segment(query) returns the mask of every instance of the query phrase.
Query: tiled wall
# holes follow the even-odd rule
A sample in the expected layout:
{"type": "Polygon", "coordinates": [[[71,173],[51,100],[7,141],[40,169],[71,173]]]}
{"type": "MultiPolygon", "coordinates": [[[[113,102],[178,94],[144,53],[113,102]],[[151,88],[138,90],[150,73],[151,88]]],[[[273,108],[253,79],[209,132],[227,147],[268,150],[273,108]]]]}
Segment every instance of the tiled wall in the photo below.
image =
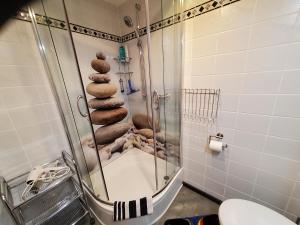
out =
{"type": "Polygon", "coordinates": [[[221,98],[219,116],[216,124],[208,126],[204,124],[186,120],[183,121],[183,160],[185,171],[185,181],[206,192],[220,199],[237,198],[251,199],[266,205],[293,218],[300,215],[300,82],[300,2],[296,0],[243,0],[185,21],[185,53],[184,88],[221,88],[221,98]],[[206,147],[208,134],[214,134],[222,131],[230,148],[219,154],[212,154],[206,147]]]}
{"type": "Polygon", "coordinates": [[[65,137],[58,113],[43,67],[35,41],[30,23],[17,20],[12,20],[0,31],[0,136],[0,174],[8,179],[16,176],[28,171],[34,166],[53,160],[59,156],[61,151],[67,148],[68,145],[65,137]]]}

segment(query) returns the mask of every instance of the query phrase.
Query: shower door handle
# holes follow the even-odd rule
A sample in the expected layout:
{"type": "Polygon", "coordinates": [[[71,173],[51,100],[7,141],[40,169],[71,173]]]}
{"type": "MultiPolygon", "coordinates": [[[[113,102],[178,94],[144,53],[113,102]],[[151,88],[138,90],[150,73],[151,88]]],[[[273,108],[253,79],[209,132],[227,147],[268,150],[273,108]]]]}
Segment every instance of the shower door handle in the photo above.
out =
{"type": "Polygon", "coordinates": [[[77,98],[77,107],[78,111],[82,117],[87,117],[88,115],[88,113],[84,113],[82,112],[79,104],[81,99],[85,98],[81,95],[80,94],[77,98]]]}

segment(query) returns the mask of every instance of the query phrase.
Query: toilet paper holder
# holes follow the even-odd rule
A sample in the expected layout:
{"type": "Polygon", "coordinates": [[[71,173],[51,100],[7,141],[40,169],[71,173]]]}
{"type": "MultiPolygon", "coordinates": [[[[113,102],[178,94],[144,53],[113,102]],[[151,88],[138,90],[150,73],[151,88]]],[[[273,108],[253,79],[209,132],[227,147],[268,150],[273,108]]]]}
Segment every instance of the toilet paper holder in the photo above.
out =
{"type": "MultiPolygon", "coordinates": [[[[217,141],[221,141],[224,137],[225,136],[221,133],[217,133],[216,135],[209,135],[208,144],[211,142],[212,138],[215,138],[217,141]]],[[[223,149],[227,148],[229,146],[227,144],[223,144],[223,149]]]]}

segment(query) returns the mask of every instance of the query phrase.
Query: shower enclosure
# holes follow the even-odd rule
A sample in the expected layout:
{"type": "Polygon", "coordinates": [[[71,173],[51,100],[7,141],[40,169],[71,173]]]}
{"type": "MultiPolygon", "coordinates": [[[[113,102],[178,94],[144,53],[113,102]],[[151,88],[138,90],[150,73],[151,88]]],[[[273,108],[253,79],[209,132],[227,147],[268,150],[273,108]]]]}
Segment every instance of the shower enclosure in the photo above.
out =
{"type": "Polygon", "coordinates": [[[182,1],[146,0],[109,1],[57,0],[39,0],[29,7],[27,16],[31,19],[35,35],[44,65],[57,102],[70,145],[70,150],[78,165],[85,189],[94,199],[109,206],[116,200],[131,200],[146,196],[154,197],[160,194],[180,171],[181,164],[180,155],[180,102],[181,76],[181,24],[180,13],[182,1]],[[89,89],[88,85],[97,85],[96,92],[101,92],[103,85],[92,81],[90,75],[96,72],[91,67],[91,62],[99,51],[106,56],[99,58],[111,67],[106,77],[105,85],[117,90],[106,99],[121,101],[116,109],[126,111],[122,117],[106,124],[95,120],[94,114],[106,112],[109,121],[112,117],[111,113],[116,107],[103,110],[92,106],[92,102],[101,104],[103,99],[93,95],[89,89]],[[108,17],[106,22],[99,20],[98,16],[103,15],[108,17]],[[125,59],[120,53],[120,48],[127,50],[125,59]]]}

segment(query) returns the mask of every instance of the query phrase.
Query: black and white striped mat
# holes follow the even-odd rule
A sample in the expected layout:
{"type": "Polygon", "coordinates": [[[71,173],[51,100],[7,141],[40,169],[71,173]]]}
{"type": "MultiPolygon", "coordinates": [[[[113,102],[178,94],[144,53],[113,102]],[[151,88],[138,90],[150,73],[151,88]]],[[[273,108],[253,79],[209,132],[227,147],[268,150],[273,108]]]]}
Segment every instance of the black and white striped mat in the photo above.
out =
{"type": "Polygon", "coordinates": [[[116,201],[114,203],[114,221],[119,221],[138,217],[148,215],[153,213],[153,205],[152,198],[148,197],[145,197],[138,200],[133,200],[128,202],[116,201]]]}

